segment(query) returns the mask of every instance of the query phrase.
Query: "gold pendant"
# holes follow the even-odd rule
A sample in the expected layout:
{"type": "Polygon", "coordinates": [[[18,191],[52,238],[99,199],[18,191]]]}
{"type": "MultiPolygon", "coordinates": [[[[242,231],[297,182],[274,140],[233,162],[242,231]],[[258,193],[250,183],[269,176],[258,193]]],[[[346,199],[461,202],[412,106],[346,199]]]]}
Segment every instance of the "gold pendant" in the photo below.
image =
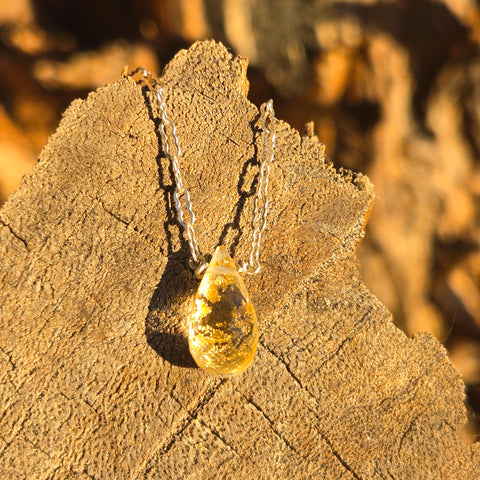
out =
{"type": "Polygon", "coordinates": [[[220,246],[216,250],[204,274],[194,299],[192,311],[189,320],[189,349],[197,365],[208,372],[219,375],[233,375],[241,373],[249,367],[253,361],[258,343],[258,324],[255,311],[242,278],[239,273],[233,260],[224,246],[220,246]]]}

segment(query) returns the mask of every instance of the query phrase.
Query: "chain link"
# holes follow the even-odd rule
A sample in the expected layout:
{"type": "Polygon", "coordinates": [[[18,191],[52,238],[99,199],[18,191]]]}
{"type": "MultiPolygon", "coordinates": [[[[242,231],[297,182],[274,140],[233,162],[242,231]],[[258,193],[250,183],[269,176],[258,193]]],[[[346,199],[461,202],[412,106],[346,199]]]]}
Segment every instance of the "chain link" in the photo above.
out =
{"type": "Polygon", "coordinates": [[[179,159],[181,156],[181,151],[175,125],[168,116],[166,110],[166,104],[163,98],[163,88],[157,84],[155,87],[155,94],[158,101],[161,115],[160,132],[166,156],[171,162],[174,174],[175,184],[175,190],[173,195],[179,222],[184,229],[191,253],[193,263],[192,267],[197,270],[204,262],[197,243],[194,230],[195,217],[193,210],[189,191],[183,186],[183,182],[179,165],[179,159]],[[170,135],[173,139],[173,149],[172,151],[168,140],[167,127],[170,131],[170,135]],[[184,198],[187,214],[186,216],[182,208],[182,197],[184,198]]]}
{"type": "MultiPolygon", "coordinates": [[[[140,67],[129,74],[133,77],[140,72],[143,78],[139,81],[154,92],[160,109],[161,119],[159,130],[166,156],[172,165],[175,182],[174,200],[179,222],[184,229],[192,257],[190,264],[197,276],[201,276],[207,266],[204,258],[199,249],[196,239],[194,229],[195,217],[189,192],[184,186],[178,159],[181,158],[181,150],[175,124],[168,116],[162,88],[155,75],[140,67]],[[182,197],[186,206],[186,216],[182,206],[182,197]],[[169,141],[169,135],[173,140],[173,148],[169,141]]],[[[276,136],[275,115],[273,107],[273,101],[269,100],[261,106],[261,127],[263,134],[258,185],[254,203],[254,211],[252,224],[253,234],[250,256],[248,262],[244,262],[239,270],[244,273],[253,274],[259,273],[261,267],[259,256],[262,234],[266,226],[269,203],[268,198],[268,190],[270,165],[274,158],[274,152],[276,144],[276,136]],[[267,155],[267,144],[270,137],[270,149],[267,155]]]]}
{"type": "Polygon", "coordinates": [[[269,203],[268,196],[268,190],[270,166],[274,158],[274,154],[276,143],[275,115],[273,107],[273,99],[261,105],[260,111],[261,113],[261,127],[263,134],[262,148],[260,159],[260,168],[257,192],[254,201],[254,217],[252,222],[253,232],[251,251],[249,261],[242,264],[240,271],[249,274],[257,274],[261,269],[261,265],[259,261],[259,254],[262,234],[266,226],[269,203]],[[270,137],[270,150],[267,156],[267,145],[268,137],[270,137]]]}

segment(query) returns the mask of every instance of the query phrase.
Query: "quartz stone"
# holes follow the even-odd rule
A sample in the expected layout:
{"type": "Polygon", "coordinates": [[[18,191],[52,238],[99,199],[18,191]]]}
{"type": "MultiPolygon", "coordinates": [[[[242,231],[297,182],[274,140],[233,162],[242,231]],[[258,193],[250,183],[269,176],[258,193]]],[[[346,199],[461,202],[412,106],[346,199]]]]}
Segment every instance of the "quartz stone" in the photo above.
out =
{"type": "Polygon", "coordinates": [[[192,311],[189,320],[189,345],[190,351],[197,365],[208,372],[222,376],[239,374],[249,367],[253,361],[258,343],[258,325],[255,311],[243,281],[234,262],[224,246],[219,246],[215,252],[205,272],[193,301],[192,311]]]}

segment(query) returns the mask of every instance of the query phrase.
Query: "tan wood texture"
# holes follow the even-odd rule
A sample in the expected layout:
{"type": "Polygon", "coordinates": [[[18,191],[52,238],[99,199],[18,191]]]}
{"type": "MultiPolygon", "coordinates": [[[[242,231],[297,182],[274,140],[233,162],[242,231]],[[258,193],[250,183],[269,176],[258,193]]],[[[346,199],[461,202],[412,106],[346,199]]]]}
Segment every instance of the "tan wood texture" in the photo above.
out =
{"type": "MultiPolygon", "coordinates": [[[[212,377],[194,366],[185,339],[185,322],[192,296],[198,284],[188,268],[188,250],[177,222],[172,199],[172,174],[155,129],[159,112],[151,95],[126,77],[73,103],[43,151],[38,164],[0,211],[0,478],[5,479],[381,479],[480,479],[480,446],[464,444],[458,433],[465,421],[464,386],[440,344],[428,333],[411,340],[393,325],[390,314],[368,291],[360,280],[354,252],[373,200],[373,188],[366,177],[335,171],[325,159],[322,146],[314,136],[302,137],[286,123],[278,122],[278,143],[269,186],[271,207],[261,253],[262,273],[245,279],[259,318],[260,343],[255,364],[242,376],[227,379],[212,377]]],[[[248,254],[260,137],[258,109],[247,100],[246,60],[234,57],[219,43],[201,42],[178,54],[162,76],[170,115],[176,124],[183,152],[181,167],[195,207],[197,235],[201,250],[209,255],[222,242],[238,262],[248,254]]]]}

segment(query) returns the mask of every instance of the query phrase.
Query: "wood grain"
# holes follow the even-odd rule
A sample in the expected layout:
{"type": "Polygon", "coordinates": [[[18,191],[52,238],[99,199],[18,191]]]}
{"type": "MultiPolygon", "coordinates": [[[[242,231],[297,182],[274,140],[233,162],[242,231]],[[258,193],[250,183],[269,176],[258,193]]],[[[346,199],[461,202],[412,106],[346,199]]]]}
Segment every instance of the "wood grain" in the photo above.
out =
{"type": "MultiPolygon", "coordinates": [[[[255,364],[241,377],[229,379],[211,377],[194,366],[185,343],[185,319],[196,283],[187,266],[188,251],[172,205],[172,174],[155,129],[159,112],[150,94],[126,77],[73,103],[40,156],[39,163],[0,211],[0,470],[3,479],[131,479],[323,478],[327,479],[416,478],[474,479],[480,476],[480,447],[463,443],[458,433],[465,421],[464,386],[439,343],[430,334],[409,339],[393,325],[389,313],[367,290],[359,277],[354,253],[373,199],[373,188],[366,177],[336,172],[324,159],[323,147],[314,136],[302,137],[286,123],[279,122],[278,145],[270,183],[271,208],[261,254],[263,273],[245,279],[260,320],[260,345],[255,364]]],[[[258,171],[259,110],[247,100],[246,59],[234,58],[220,43],[200,42],[175,57],[162,76],[169,113],[177,126],[183,152],[181,167],[195,206],[197,236],[202,251],[210,253],[223,242],[238,262],[246,256],[250,242],[253,199],[258,171]]]]}

